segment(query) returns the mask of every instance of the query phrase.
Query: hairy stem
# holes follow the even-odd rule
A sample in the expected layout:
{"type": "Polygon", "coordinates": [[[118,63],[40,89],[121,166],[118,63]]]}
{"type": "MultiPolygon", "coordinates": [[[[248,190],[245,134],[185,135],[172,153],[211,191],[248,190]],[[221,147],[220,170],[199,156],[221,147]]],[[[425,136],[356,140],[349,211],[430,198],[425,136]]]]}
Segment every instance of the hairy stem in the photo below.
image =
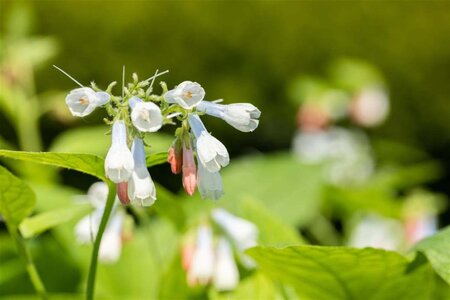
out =
{"type": "Polygon", "coordinates": [[[16,226],[7,223],[7,227],[11,237],[15,242],[20,255],[26,263],[26,269],[32,284],[36,292],[41,299],[47,299],[46,291],[42,281],[32,259],[30,252],[26,244],[23,239],[19,235],[16,226]]]}
{"type": "Polygon", "coordinates": [[[101,241],[114,204],[115,199],[116,195],[116,188],[114,183],[110,182],[108,183],[109,191],[108,198],[105,207],[100,224],[94,243],[92,253],[91,259],[88,276],[87,286],[87,290],[86,299],[91,300],[94,298],[94,294],[96,275],[98,256],[101,241]]]}

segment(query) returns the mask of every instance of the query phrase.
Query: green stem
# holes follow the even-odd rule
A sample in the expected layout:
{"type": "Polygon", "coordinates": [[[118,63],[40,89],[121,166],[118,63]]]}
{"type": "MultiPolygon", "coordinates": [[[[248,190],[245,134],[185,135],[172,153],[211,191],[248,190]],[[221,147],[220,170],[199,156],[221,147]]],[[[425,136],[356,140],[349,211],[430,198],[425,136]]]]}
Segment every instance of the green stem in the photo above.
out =
{"type": "Polygon", "coordinates": [[[19,235],[17,231],[17,227],[13,225],[6,223],[9,232],[11,236],[15,242],[20,255],[26,263],[26,269],[32,284],[36,292],[41,299],[47,299],[46,291],[42,281],[38,273],[31,256],[29,249],[24,241],[19,235]]]}
{"type": "Polygon", "coordinates": [[[115,199],[116,195],[116,188],[114,183],[110,182],[108,183],[109,191],[108,198],[105,207],[97,234],[94,242],[88,276],[86,300],[92,300],[94,297],[94,291],[95,285],[98,256],[101,241],[114,204],[115,199]]]}

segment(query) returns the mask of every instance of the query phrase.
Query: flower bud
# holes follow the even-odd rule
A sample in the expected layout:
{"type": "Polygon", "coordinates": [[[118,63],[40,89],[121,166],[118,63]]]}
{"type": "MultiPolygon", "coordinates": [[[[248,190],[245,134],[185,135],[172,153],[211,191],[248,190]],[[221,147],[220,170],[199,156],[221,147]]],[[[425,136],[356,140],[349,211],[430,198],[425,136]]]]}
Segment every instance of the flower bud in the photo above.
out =
{"type": "Polygon", "coordinates": [[[370,88],[362,91],[354,100],[351,106],[350,111],[352,117],[355,122],[363,126],[369,127],[373,127],[379,125],[386,119],[389,112],[389,100],[388,96],[385,91],[379,88],[370,88]]]}
{"type": "Polygon", "coordinates": [[[177,139],[170,148],[168,152],[168,161],[171,166],[171,170],[173,174],[178,174],[181,172],[183,160],[183,157],[181,149],[181,144],[177,139]]]}
{"type": "Polygon", "coordinates": [[[65,100],[72,115],[78,117],[83,117],[88,115],[94,111],[98,107],[106,104],[110,99],[109,93],[103,92],[96,92],[92,89],[88,87],[83,87],[72,90],[67,96],[65,100]]]}
{"type": "Polygon", "coordinates": [[[106,176],[114,182],[118,183],[126,181],[129,179],[134,168],[134,162],[133,157],[127,145],[127,136],[125,123],[121,120],[117,120],[113,125],[112,130],[112,144],[107,154],[105,161],[105,170],[106,176]]]}
{"type": "Polygon", "coordinates": [[[128,182],[121,182],[117,184],[117,195],[120,201],[123,205],[128,205],[130,202],[130,200],[128,196],[128,182]]]}
{"type": "Polygon", "coordinates": [[[199,104],[203,99],[205,95],[205,92],[201,85],[195,82],[188,81],[184,81],[178,85],[175,89],[170,90],[164,95],[164,99],[169,103],[175,103],[179,105],[185,109],[191,109],[199,104]]]}
{"type": "Polygon", "coordinates": [[[184,146],[183,144],[183,165],[182,169],[183,173],[183,178],[182,180],[185,191],[191,196],[194,194],[197,182],[196,174],[197,172],[192,149],[188,149],[185,144],[184,146]]]}

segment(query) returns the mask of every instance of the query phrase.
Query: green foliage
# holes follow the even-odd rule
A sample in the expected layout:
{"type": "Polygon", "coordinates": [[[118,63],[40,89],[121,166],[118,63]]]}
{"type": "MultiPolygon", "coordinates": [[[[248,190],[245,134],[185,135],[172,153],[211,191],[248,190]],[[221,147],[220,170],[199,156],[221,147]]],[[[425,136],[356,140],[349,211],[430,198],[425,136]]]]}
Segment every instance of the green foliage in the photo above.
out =
{"type": "Polygon", "coordinates": [[[97,156],[89,154],[60,153],[42,152],[30,152],[18,151],[0,150],[0,156],[2,156],[14,159],[49,165],[75,170],[94,176],[105,181],[107,180],[104,173],[104,160],[97,156]]]}
{"type": "Polygon", "coordinates": [[[414,249],[423,253],[426,257],[435,271],[450,285],[450,227],[447,227],[436,234],[420,242],[416,245],[414,249]]]}
{"type": "Polygon", "coordinates": [[[431,277],[427,265],[423,265],[413,270],[408,269],[409,261],[398,253],[370,248],[360,249],[341,247],[294,246],[285,248],[263,247],[257,247],[247,251],[258,263],[264,273],[269,275],[272,279],[279,280],[295,287],[300,296],[309,299],[428,299],[431,286],[424,285],[431,277]]]}
{"type": "Polygon", "coordinates": [[[2,215],[6,222],[17,226],[22,220],[30,214],[35,204],[35,194],[23,181],[13,175],[6,169],[0,166],[0,214],[2,215]]]}
{"type": "Polygon", "coordinates": [[[39,234],[51,228],[59,225],[63,223],[78,219],[92,211],[93,207],[89,204],[73,204],[67,207],[44,212],[35,216],[24,219],[20,224],[19,229],[21,233],[24,238],[29,238],[34,237],[39,234]]]}

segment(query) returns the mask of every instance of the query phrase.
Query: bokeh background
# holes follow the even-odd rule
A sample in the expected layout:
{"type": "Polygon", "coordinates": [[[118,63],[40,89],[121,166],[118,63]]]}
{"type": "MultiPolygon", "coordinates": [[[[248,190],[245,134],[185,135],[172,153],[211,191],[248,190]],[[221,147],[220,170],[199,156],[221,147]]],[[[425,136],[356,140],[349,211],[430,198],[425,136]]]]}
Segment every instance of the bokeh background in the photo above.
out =
{"type": "MultiPolygon", "coordinates": [[[[40,95],[31,103],[17,101],[0,112],[0,132],[2,148],[33,150],[54,150],[54,143],[63,133],[75,128],[87,128],[101,124],[101,112],[79,120],[71,118],[65,108],[64,97],[76,85],[51,66],[55,63],[85,85],[94,80],[101,87],[121,78],[122,66],[126,66],[127,73],[136,72],[143,78],[149,77],[158,69],[171,71],[162,78],[171,87],[186,79],[201,83],[209,100],[224,98],[225,102],[251,102],[262,110],[259,128],[251,134],[237,132],[216,118],[205,118],[206,127],[227,146],[233,161],[289,152],[297,129],[296,117],[299,103],[291,99],[289,88],[293,81],[301,75],[328,77],[330,64],[341,58],[359,59],[371,64],[383,75],[389,94],[391,106],[389,117],[381,126],[365,130],[370,139],[377,163],[393,163],[401,170],[404,165],[426,161],[433,164],[432,171],[425,169],[423,177],[431,176],[419,184],[421,188],[444,196],[450,194],[449,176],[450,156],[450,2],[443,1],[177,1],[0,1],[1,61],[7,61],[2,70],[4,77],[32,95],[40,95]],[[30,105],[30,109],[40,109],[41,115],[35,120],[42,139],[42,147],[30,141],[34,133],[23,133],[21,138],[14,125],[27,117],[14,118],[15,105],[30,105]]],[[[295,174],[286,163],[266,162],[281,167],[255,169],[254,172],[267,171],[264,177],[267,181],[284,182],[287,176],[292,183],[312,180],[307,169],[295,174]]],[[[172,176],[167,165],[152,168],[152,176],[170,191],[178,193],[181,187],[180,179],[172,176]]],[[[61,183],[85,191],[92,182],[92,178],[72,172],[62,172],[61,183]]],[[[234,167],[234,173],[250,178],[255,175],[250,166],[244,163],[234,167]]],[[[236,183],[235,188],[246,189],[248,194],[263,194],[257,182],[247,186],[236,183]]],[[[449,223],[450,214],[447,209],[439,215],[440,228],[449,223]]],[[[331,214],[331,223],[339,232],[344,226],[337,215],[331,214]]],[[[318,243],[310,229],[305,234],[318,243]]],[[[88,141],[79,140],[79,144],[96,142],[94,137],[88,141]]],[[[62,291],[71,291],[74,287],[66,284],[62,291]]],[[[172,133],[175,128],[164,128],[165,133],[172,133]]],[[[404,191],[400,188],[395,192],[401,195],[404,191]]],[[[303,224],[295,220],[292,225],[303,224]]]]}

